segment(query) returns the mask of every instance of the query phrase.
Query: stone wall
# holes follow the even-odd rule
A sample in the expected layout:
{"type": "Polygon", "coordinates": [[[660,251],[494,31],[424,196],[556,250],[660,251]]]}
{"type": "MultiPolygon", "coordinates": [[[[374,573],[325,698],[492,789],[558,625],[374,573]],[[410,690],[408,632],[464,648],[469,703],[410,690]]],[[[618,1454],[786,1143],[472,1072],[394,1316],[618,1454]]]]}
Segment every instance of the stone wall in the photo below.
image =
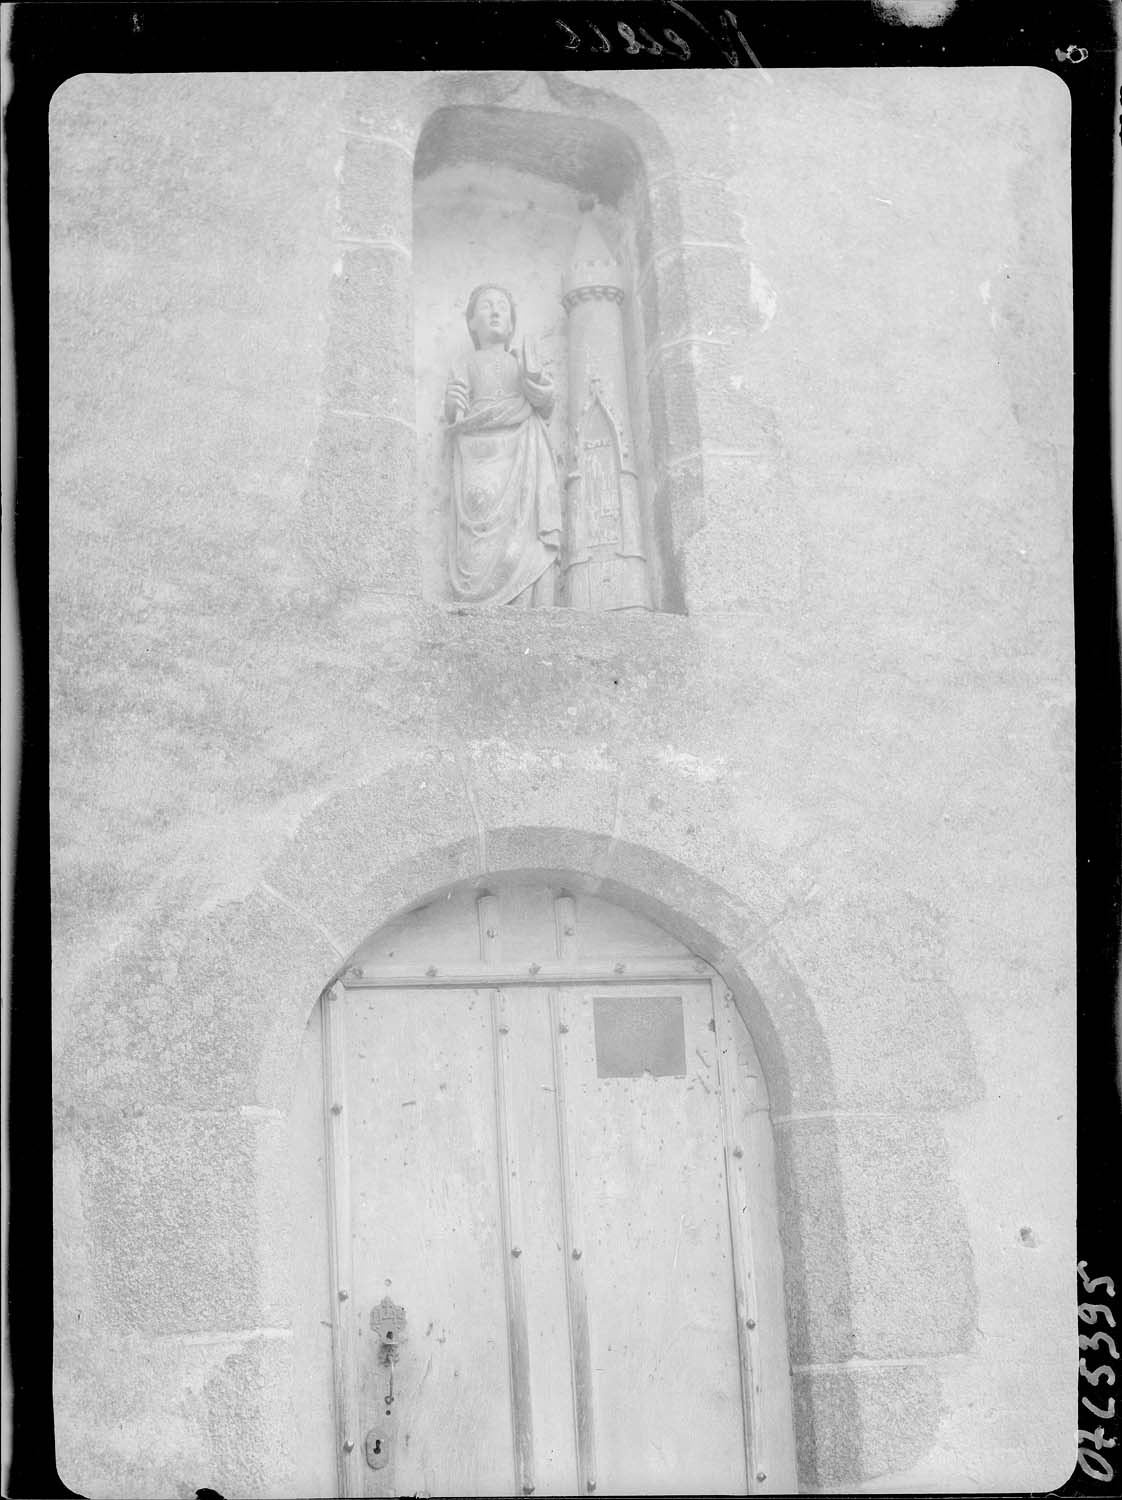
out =
{"type": "Polygon", "coordinates": [[[294,1276],[285,1145],[302,1030],[318,994],[360,941],[410,902],[452,883],[499,870],[561,870],[656,919],[721,969],[741,1003],[769,1077],[775,1116],[801,1472],[806,1489],[1049,1489],[1073,1469],[1074,874],[1070,540],[1070,313],[1066,95],[1050,75],[1024,70],[767,74],[79,76],[52,104],[52,744],[56,1107],[56,1401],[60,1473],[84,1495],[303,1494],[292,1405],[294,1276]],[[410,155],[432,110],[455,103],[608,116],[631,129],[649,176],[657,322],[648,397],[668,455],[658,478],[682,612],[618,618],[561,611],[460,613],[422,600],[417,510],[410,155]]]}

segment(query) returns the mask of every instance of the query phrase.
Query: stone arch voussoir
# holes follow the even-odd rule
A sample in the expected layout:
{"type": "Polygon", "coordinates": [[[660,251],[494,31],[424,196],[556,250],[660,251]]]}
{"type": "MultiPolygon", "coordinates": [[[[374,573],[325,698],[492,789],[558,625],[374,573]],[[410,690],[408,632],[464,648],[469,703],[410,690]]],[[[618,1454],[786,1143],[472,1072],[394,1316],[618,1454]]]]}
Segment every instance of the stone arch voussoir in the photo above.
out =
{"type": "MultiPolygon", "coordinates": [[[[615,837],[609,832],[568,827],[500,826],[417,851],[382,866],[372,857],[367,878],[335,896],[332,933],[339,960],[332,973],[323,973],[298,997],[288,984],[262,1066],[267,1077],[283,1078],[316,997],[345,970],[351,953],[375,931],[414,906],[424,905],[455,886],[486,888],[489,877],[517,875],[554,882],[578,893],[594,894],[655,921],[713,966],[731,989],[755,1043],[766,1074],[773,1109],[782,1115],[795,1107],[829,1108],[833,1094],[829,1056],[823,1032],[804,987],[758,915],[702,872],[655,849],[615,837]]],[[[309,957],[322,964],[323,944],[308,927],[309,957]]],[[[330,868],[331,852],[328,848],[317,865],[330,868]]]]}

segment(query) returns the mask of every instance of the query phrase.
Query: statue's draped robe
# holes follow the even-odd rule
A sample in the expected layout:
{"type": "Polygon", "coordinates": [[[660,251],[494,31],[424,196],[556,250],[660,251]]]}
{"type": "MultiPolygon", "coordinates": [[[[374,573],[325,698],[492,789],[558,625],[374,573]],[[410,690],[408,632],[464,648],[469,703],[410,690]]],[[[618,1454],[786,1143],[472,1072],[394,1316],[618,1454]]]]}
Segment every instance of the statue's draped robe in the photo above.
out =
{"type": "Polygon", "coordinates": [[[455,372],[467,381],[471,400],[466,415],[448,427],[453,451],[449,548],[449,570],[454,598],[465,603],[507,604],[536,583],[555,562],[559,549],[562,522],[555,464],[545,423],[523,392],[518,360],[504,348],[476,352],[455,372]]]}

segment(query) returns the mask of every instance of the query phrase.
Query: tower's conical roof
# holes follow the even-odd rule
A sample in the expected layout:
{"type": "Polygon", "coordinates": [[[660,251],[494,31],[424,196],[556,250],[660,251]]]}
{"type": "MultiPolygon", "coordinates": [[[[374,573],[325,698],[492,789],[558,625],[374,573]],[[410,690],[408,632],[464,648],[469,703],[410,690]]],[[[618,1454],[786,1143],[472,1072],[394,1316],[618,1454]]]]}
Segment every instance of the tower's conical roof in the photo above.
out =
{"type": "Polygon", "coordinates": [[[584,286],[609,286],[623,289],[623,280],[621,268],[609,249],[593,214],[587,211],[582,214],[582,222],[575,241],[569,267],[564,280],[564,290],[568,292],[584,286]]]}

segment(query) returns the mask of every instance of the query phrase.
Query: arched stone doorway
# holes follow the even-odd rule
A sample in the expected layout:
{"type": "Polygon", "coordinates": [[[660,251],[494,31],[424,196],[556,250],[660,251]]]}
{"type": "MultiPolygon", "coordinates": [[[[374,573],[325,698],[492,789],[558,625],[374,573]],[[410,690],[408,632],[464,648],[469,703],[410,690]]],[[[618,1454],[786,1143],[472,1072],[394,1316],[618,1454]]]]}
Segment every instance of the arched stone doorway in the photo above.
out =
{"type": "Polygon", "coordinates": [[[782,1275],[767,1080],[730,989],[704,959],[643,915],[541,873],[461,883],[404,913],[361,945],[308,1024],[291,1121],[301,1304],[295,1332],[303,1349],[300,1408],[319,1412],[307,1434],[307,1486],[321,1494],[790,1493],[796,1484],[782,1275]]]}

